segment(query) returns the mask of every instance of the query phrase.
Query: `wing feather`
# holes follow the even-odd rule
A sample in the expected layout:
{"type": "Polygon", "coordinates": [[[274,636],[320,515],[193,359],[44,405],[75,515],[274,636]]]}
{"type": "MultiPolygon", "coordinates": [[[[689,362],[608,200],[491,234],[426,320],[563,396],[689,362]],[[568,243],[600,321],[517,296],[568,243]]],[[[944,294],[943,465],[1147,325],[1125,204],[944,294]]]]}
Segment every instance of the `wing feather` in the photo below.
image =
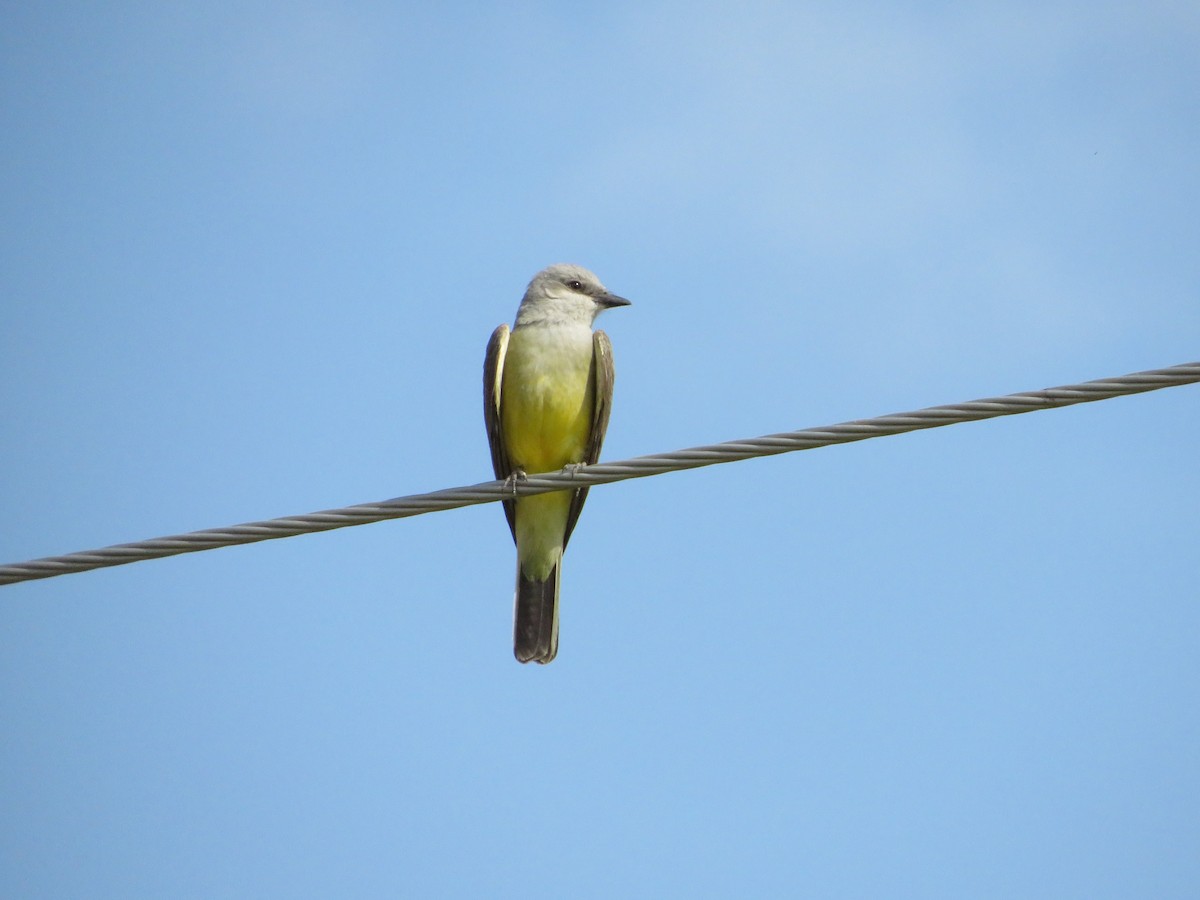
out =
{"type": "MultiPolygon", "coordinates": [[[[611,343],[605,332],[595,331],[593,337],[592,377],[594,381],[594,400],[591,430],[583,462],[589,465],[598,462],[609,421],[615,376],[611,343]]],[[[588,487],[575,489],[569,510],[564,539],[564,550],[577,522],[587,497],[588,487]]]]}
{"type": "MultiPolygon", "coordinates": [[[[500,410],[504,367],[510,332],[505,323],[495,329],[488,344],[483,373],[484,414],[494,473],[497,479],[507,479],[512,473],[512,467],[505,451],[500,410]]],[[[515,542],[515,500],[502,501],[507,520],[515,542]]]]}

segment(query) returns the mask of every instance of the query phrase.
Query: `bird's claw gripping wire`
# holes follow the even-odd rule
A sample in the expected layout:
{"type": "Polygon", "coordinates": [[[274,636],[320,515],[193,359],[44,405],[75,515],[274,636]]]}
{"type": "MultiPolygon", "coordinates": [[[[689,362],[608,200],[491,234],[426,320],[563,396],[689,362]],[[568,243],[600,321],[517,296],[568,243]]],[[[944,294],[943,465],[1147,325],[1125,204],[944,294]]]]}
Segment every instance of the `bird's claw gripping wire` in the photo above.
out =
{"type": "Polygon", "coordinates": [[[517,468],[506,478],[504,483],[505,489],[511,492],[515,499],[517,496],[517,483],[527,481],[527,474],[523,469],[517,468]]]}

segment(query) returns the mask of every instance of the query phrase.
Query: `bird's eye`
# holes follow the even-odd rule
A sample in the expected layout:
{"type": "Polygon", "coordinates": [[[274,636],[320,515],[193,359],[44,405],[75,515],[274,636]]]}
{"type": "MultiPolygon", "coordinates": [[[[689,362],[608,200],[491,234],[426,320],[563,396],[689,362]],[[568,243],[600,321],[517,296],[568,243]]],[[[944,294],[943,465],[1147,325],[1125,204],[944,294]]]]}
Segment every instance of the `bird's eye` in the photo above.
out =
{"type": "Polygon", "coordinates": [[[579,291],[583,290],[583,286],[581,282],[577,280],[572,280],[567,283],[572,290],[579,291]]]}

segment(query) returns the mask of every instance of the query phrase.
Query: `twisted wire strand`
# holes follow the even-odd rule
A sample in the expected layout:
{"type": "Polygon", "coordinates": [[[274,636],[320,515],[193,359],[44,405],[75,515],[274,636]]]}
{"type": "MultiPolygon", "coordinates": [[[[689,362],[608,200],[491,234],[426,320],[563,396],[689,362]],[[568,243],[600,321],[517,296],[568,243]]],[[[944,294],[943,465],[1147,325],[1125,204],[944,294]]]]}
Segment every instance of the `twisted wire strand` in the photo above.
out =
{"type": "Polygon", "coordinates": [[[1070,385],[960,403],[640,457],[567,471],[531,476],[514,484],[498,480],[348,507],[200,531],[0,566],[0,586],[162,557],[336,529],[581,486],[601,484],[724,463],[1017,414],[1067,406],[1200,382],[1200,361],[1070,385]]]}

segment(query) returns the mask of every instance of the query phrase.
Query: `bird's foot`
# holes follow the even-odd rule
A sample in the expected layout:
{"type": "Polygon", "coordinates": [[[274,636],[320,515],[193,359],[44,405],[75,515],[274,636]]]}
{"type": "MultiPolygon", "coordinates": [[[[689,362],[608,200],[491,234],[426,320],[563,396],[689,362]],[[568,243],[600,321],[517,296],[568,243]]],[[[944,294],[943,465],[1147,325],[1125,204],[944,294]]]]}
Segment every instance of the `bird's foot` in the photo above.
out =
{"type": "Polygon", "coordinates": [[[523,469],[517,468],[504,480],[505,489],[512,492],[514,499],[517,495],[517,483],[527,481],[527,474],[523,469]]]}
{"type": "Polygon", "coordinates": [[[574,477],[587,467],[587,463],[583,462],[571,463],[563,467],[562,471],[574,477]]]}

